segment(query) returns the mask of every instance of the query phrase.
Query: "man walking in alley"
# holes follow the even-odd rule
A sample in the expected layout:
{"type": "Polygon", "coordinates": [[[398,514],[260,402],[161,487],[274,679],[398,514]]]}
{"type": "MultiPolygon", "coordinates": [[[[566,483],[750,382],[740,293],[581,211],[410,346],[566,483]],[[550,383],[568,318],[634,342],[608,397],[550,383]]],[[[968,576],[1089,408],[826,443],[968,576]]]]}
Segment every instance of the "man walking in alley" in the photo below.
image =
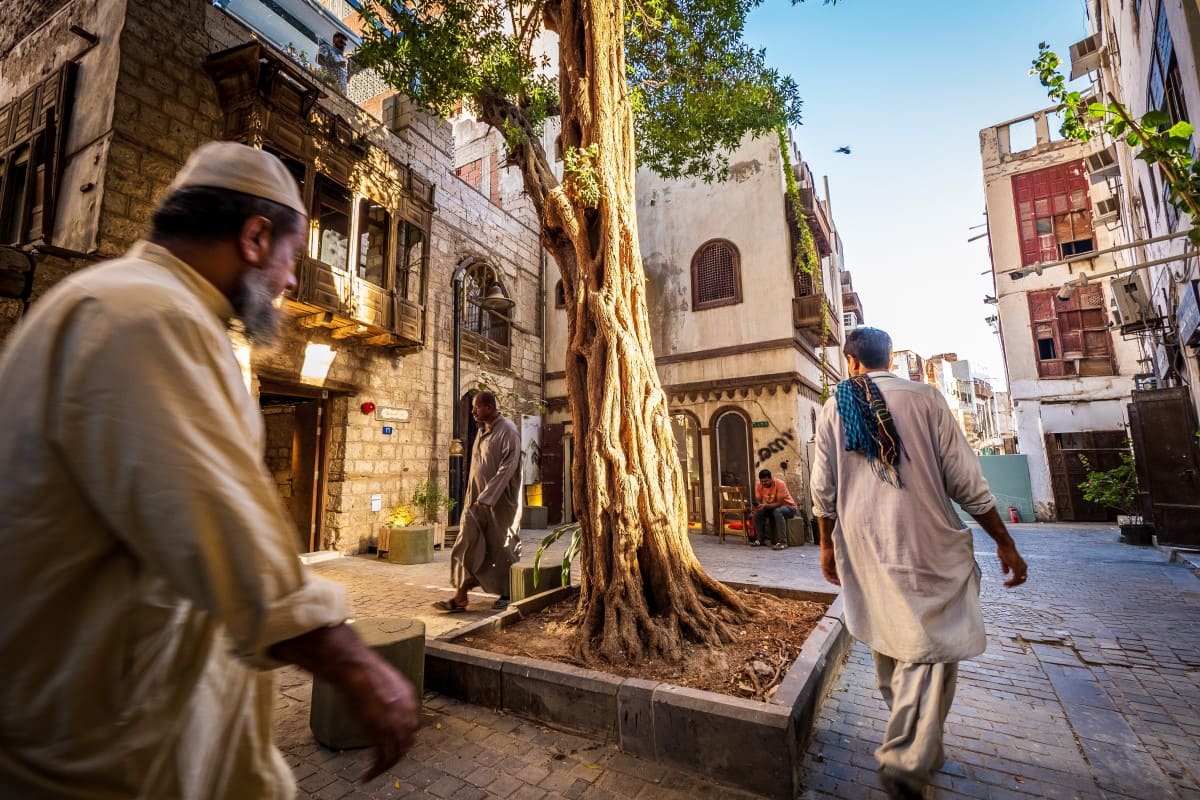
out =
{"type": "Polygon", "coordinates": [[[769,546],[774,539],[774,549],[781,550],[787,547],[787,538],[786,520],[795,517],[797,510],[796,505],[783,479],[774,478],[769,469],[763,469],[758,474],[759,480],[755,486],[754,527],[757,539],[751,544],[769,546]]]}
{"type": "Polygon", "coordinates": [[[226,326],[235,315],[249,341],[267,341],[278,324],[277,296],[295,282],[293,267],[307,240],[307,218],[299,190],[284,164],[262,151],[231,142],[213,142],[194,152],[154,214],[149,235],[121,258],[74,273],[37,300],[0,355],[0,606],[0,797],[27,798],[119,797],[204,799],[293,797],[294,779],[270,735],[274,687],[267,670],[292,662],[334,684],[378,748],[370,777],[392,765],[409,748],[418,720],[413,687],[363,644],[345,622],[349,614],[340,586],[306,576],[298,560],[294,527],[263,461],[264,423],[247,389],[226,326]]]}
{"type": "Polygon", "coordinates": [[[521,480],[521,445],[520,436],[513,422],[499,414],[495,395],[489,391],[480,391],[472,399],[472,416],[481,427],[474,442],[460,534],[451,551],[451,580],[457,591],[452,599],[435,602],[435,607],[448,612],[458,612],[467,609],[469,590],[480,585],[487,592],[500,595],[493,608],[505,609],[509,601],[510,568],[520,557],[519,523],[521,480]]]}
{"type": "Polygon", "coordinates": [[[955,514],[950,501],[957,501],[994,540],[1007,588],[1025,583],[1028,570],[996,510],[979,464],[940,393],[932,387],[891,375],[891,338],[881,330],[862,326],[848,334],[844,350],[851,377],[837,385],[836,397],[825,404],[818,422],[812,484],[814,511],[820,527],[822,572],[828,581],[842,586],[848,631],[872,650],[879,689],[891,712],[877,756],[881,780],[892,798],[918,797],[944,760],[942,729],[954,696],[958,661],[980,655],[987,647],[979,601],[979,571],[974,559],[972,536],[955,514]]]}

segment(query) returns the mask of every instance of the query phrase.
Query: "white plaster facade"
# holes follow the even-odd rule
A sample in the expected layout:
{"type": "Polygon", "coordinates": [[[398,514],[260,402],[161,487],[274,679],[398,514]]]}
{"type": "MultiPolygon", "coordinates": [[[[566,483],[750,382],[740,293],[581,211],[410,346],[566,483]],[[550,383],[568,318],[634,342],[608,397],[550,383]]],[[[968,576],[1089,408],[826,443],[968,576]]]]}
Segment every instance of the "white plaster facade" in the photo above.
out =
{"type": "MultiPolygon", "coordinates": [[[[999,323],[1019,450],[1028,456],[1035,511],[1039,521],[1058,518],[1045,442],[1045,434],[1090,431],[1119,431],[1128,424],[1124,408],[1133,387],[1133,375],[1140,371],[1138,345],[1109,332],[1114,375],[1047,378],[1039,375],[1038,354],[1028,296],[1032,292],[1061,287],[1068,279],[1112,270],[1117,263],[1112,255],[1100,255],[1013,280],[1011,274],[1023,266],[1013,181],[1015,176],[1048,167],[1076,162],[1104,147],[1099,143],[1081,144],[1052,137],[1047,110],[982,129],[980,136],[990,247],[996,291],[999,323]],[[1010,132],[1015,126],[1033,124],[1037,143],[1027,150],[1012,153],[1010,132]]],[[[1094,250],[1104,250],[1114,243],[1114,235],[1102,224],[1093,225],[1094,250]]],[[[1089,183],[1090,209],[1109,196],[1105,183],[1089,183]]],[[[1112,296],[1106,280],[1102,292],[1106,311],[1112,296]]]]}
{"type": "MultiPolygon", "coordinates": [[[[1090,72],[1098,95],[1113,94],[1138,119],[1153,107],[1172,106],[1171,101],[1153,104],[1151,78],[1156,51],[1162,54],[1164,42],[1171,45],[1170,83],[1182,105],[1177,111],[1195,125],[1200,119],[1200,65],[1196,56],[1200,45],[1200,6],[1191,0],[1145,0],[1135,3],[1112,0],[1091,0],[1087,4],[1090,32],[1098,36],[1099,56],[1090,72]]],[[[1154,316],[1164,318],[1163,328],[1146,332],[1139,338],[1149,360],[1141,371],[1147,374],[1146,386],[1190,385],[1192,402],[1200,410],[1200,347],[1177,346],[1177,316],[1182,297],[1200,277],[1200,262],[1194,257],[1148,268],[1141,272],[1154,316]]],[[[1169,209],[1159,169],[1137,159],[1123,140],[1114,143],[1121,174],[1109,181],[1121,208],[1114,233],[1117,242],[1131,243],[1189,230],[1192,220],[1169,209]]],[[[1130,266],[1184,253],[1187,240],[1181,239],[1133,247],[1118,255],[1120,265],[1130,266]]]]}
{"type": "MultiPolygon", "coordinates": [[[[785,480],[801,508],[808,503],[809,448],[824,378],[831,385],[841,377],[842,249],[830,218],[828,201],[813,198],[810,214],[821,215],[823,284],[830,321],[830,347],[819,347],[813,326],[797,327],[797,283],[793,263],[793,235],[785,205],[784,162],[775,138],[747,139],[730,157],[730,178],[722,184],[696,180],[664,180],[648,170],[639,171],[637,187],[640,247],[648,280],[648,307],[658,371],[676,421],[680,450],[692,496],[688,514],[694,526],[713,529],[719,484],[733,472],[743,486],[753,482],[759,469],[766,468],[785,480]],[[717,239],[735,247],[740,267],[740,301],[694,310],[692,261],[699,248],[717,239]],[[737,445],[740,430],[749,440],[737,445]]],[[[548,305],[546,394],[552,419],[570,424],[565,402],[564,358],[566,339],[566,312],[548,305]]],[[[792,157],[802,186],[813,189],[811,175],[796,152],[792,157]]]]}

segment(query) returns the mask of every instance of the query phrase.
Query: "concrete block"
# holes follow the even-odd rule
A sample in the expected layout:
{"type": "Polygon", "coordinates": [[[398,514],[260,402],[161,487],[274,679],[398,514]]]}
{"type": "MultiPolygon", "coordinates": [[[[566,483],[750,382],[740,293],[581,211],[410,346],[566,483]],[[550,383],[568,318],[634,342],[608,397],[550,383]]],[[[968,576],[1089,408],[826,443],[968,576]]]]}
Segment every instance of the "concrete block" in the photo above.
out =
{"type": "Polygon", "coordinates": [[[521,529],[545,530],[548,526],[548,508],[543,506],[523,506],[521,529]]]}
{"type": "MultiPolygon", "coordinates": [[[[421,620],[402,618],[369,618],[354,621],[351,625],[367,645],[411,682],[419,702],[424,690],[425,656],[425,626],[421,620]]],[[[310,728],[316,740],[329,748],[342,750],[366,747],[372,743],[345,707],[332,684],[315,677],[313,684],[310,712],[310,728]]]]}
{"type": "MultiPolygon", "coordinates": [[[[543,563],[538,571],[538,578],[536,588],[534,584],[534,570],[531,565],[513,564],[510,569],[510,601],[518,601],[562,587],[562,563],[551,564],[543,563]]],[[[570,570],[568,567],[566,583],[570,584],[570,570]]]]}
{"type": "Polygon", "coordinates": [[[653,715],[653,693],[660,684],[658,682],[634,678],[628,678],[620,685],[617,696],[618,708],[618,739],[620,747],[625,753],[655,759],[653,715]]]}
{"type": "Polygon", "coordinates": [[[791,764],[795,759],[795,733],[789,709],[693,689],[662,684],[653,693],[653,728],[657,761],[677,765],[771,797],[790,798],[794,796],[794,774],[791,764]]]}
{"type": "Polygon", "coordinates": [[[491,708],[499,708],[501,704],[501,669],[504,663],[501,656],[492,653],[437,640],[426,643],[425,668],[425,682],[429,689],[467,702],[491,708]]]}
{"type": "Polygon", "coordinates": [[[567,665],[510,655],[501,668],[501,709],[573,731],[613,741],[617,735],[617,693],[623,679],[613,675],[567,665]]]}
{"type": "Polygon", "coordinates": [[[388,562],[398,564],[415,564],[428,563],[434,560],[433,546],[435,539],[435,530],[433,526],[389,528],[381,528],[381,541],[385,530],[387,541],[383,545],[387,552],[388,562]]]}
{"type": "Polygon", "coordinates": [[[786,520],[787,542],[789,546],[801,546],[806,543],[807,535],[807,525],[802,517],[794,517],[786,520]]]}

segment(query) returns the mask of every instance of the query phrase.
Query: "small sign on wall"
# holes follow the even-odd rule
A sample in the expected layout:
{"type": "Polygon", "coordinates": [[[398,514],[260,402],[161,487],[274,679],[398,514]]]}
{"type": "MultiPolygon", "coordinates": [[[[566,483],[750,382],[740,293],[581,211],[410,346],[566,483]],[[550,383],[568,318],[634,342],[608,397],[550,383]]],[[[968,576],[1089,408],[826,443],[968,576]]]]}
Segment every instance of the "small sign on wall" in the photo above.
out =
{"type": "Polygon", "coordinates": [[[769,422],[767,421],[752,421],[752,428],[769,428],[769,422]]]}
{"type": "Polygon", "coordinates": [[[380,511],[382,506],[382,499],[380,494],[373,494],[370,498],[370,510],[374,512],[380,511]]]}
{"type": "Polygon", "coordinates": [[[382,426],[382,433],[385,435],[389,435],[393,434],[393,430],[394,430],[392,426],[382,426]]]}
{"type": "Polygon", "coordinates": [[[385,407],[376,407],[375,413],[377,421],[409,422],[411,418],[411,410],[405,408],[385,407]]]}

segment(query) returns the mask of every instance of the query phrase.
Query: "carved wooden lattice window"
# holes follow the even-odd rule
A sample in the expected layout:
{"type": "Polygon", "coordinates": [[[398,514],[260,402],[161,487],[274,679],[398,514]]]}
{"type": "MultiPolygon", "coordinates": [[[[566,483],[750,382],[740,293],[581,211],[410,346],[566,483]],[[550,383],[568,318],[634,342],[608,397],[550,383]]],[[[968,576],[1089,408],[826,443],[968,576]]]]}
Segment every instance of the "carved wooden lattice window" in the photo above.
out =
{"type": "Polygon", "coordinates": [[[1111,339],[1107,326],[1103,294],[1100,285],[1090,284],[1078,289],[1068,301],[1058,300],[1056,289],[1028,293],[1028,298],[1038,375],[1045,378],[1068,377],[1108,376],[1116,374],[1113,361],[1111,339]]]}
{"type": "Polygon", "coordinates": [[[56,201],[63,165],[63,146],[68,118],[68,110],[74,82],[75,64],[67,64],[12,101],[0,107],[0,243],[17,245],[49,241],[52,234],[56,201]]]}
{"type": "Polygon", "coordinates": [[[1022,265],[1054,261],[1095,250],[1088,182],[1081,160],[1013,176],[1012,182],[1021,246],[1022,265]]]}
{"type": "Polygon", "coordinates": [[[701,246],[693,256],[692,267],[693,311],[741,302],[740,269],[740,254],[733,244],[725,240],[713,240],[701,246]]]}

